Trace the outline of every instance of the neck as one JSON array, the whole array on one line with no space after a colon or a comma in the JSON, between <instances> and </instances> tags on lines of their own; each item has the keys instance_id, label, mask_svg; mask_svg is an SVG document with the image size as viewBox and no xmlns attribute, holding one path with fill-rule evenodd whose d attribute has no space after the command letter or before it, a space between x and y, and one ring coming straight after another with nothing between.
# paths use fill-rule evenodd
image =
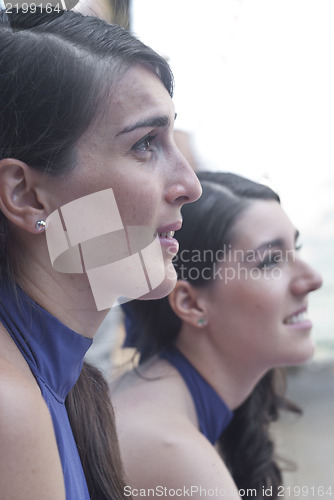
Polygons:
<instances>
[{"instance_id":1,"label":"neck","mask_svg":"<svg viewBox=\"0 0 334 500\"><path fill-rule=\"evenodd\" d=\"M248 365L242 361L237 356L233 358L230 354L225 356L221 351L217 351L216 347L211 344L209 337L202 330L199 336L198 330L192 332L192 327L184 324L174 345L183 353L196 369L217 393L231 410L235 409L243 403L251 393L256 385L263 376L267 370L262 367L254 367L250 362ZM196 335L196 341L194 341L194 335Z\"/></svg>"},{"instance_id":2,"label":"neck","mask_svg":"<svg viewBox=\"0 0 334 500\"><path fill-rule=\"evenodd\" d=\"M24 250L24 261L21 253L15 251L14 257L19 263L16 282L33 300L68 327L86 337L92 338L108 312L108 310L98 311L96 307L93 295L86 274L70 274L60 273L52 269L47 251L28 252L26 247Z\"/></svg>"}]
</instances>

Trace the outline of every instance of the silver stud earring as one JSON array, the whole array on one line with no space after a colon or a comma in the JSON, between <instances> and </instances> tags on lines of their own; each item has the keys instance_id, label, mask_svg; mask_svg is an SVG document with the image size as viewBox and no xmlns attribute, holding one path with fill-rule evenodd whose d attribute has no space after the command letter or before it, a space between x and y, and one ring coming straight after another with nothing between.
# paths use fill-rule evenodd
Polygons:
<instances>
[{"instance_id":1,"label":"silver stud earring","mask_svg":"<svg viewBox=\"0 0 334 500\"><path fill-rule=\"evenodd\" d=\"M35 226L38 231L44 231L46 228L46 224L45 220L40 220L36 222Z\"/></svg>"},{"instance_id":2,"label":"silver stud earring","mask_svg":"<svg viewBox=\"0 0 334 500\"><path fill-rule=\"evenodd\" d=\"M197 322L199 327L206 326L207 324L207 320L204 318L199 318Z\"/></svg>"}]
</instances>

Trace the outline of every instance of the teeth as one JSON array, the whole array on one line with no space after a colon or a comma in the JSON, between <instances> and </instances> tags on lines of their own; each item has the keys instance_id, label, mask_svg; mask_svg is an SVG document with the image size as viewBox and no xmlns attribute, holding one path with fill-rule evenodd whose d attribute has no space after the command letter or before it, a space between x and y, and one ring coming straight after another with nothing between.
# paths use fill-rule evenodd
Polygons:
<instances>
[{"instance_id":1,"label":"teeth","mask_svg":"<svg viewBox=\"0 0 334 500\"><path fill-rule=\"evenodd\" d=\"M308 319L306 310L305 311L291 317L286 320L286 324L295 324L304 321Z\"/></svg>"},{"instance_id":2,"label":"teeth","mask_svg":"<svg viewBox=\"0 0 334 500\"><path fill-rule=\"evenodd\" d=\"M174 231L167 231L169 232L159 233L159 237L161 238L165 238L169 239L173 238L173 237L175 233Z\"/></svg>"}]
</instances>

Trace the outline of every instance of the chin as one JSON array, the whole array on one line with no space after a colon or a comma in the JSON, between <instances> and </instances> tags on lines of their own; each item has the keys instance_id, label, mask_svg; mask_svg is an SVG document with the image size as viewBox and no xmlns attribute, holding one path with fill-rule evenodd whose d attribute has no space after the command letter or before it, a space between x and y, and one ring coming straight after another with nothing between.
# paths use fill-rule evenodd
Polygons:
<instances>
[{"instance_id":1,"label":"chin","mask_svg":"<svg viewBox=\"0 0 334 500\"><path fill-rule=\"evenodd\" d=\"M165 278L160 285L159 285L148 293L140 297L139 296L139 300L149 300L160 299L168 295L174 288L177 280L177 276L173 264L167 267L166 272Z\"/></svg>"},{"instance_id":2,"label":"chin","mask_svg":"<svg viewBox=\"0 0 334 500\"><path fill-rule=\"evenodd\" d=\"M303 348L297 349L295 350L293 358L286 363L285 364L286 366L290 366L302 364L307 362L311 360L313 357L315 350L315 344L311 338L307 344L307 345L303 346Z\"/></svg>"},{"instance_id":3,"label":"chin","mask_svg":"<svg viewBox=\"0 0 334 500\"><path fill-rule=\"evenodd\" d=\"M308 350L306 350L303 354L302 352L300 363L304 363L311 360L313 358L315 351L315 345L313 341L312 343Z\"/></svg>"}]
</instances>

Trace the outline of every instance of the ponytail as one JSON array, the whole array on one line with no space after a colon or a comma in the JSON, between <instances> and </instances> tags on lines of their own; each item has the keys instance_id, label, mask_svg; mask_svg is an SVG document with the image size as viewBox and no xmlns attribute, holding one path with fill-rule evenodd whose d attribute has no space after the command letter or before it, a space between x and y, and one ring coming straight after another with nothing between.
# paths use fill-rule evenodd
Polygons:
<instances>
[{"instance_id":1,"label":"ponytail","mask_svg":"<svg viewBox=\"0 0 334 500\"><path fill-rule=\"evenodd\" d=\"M80 377L66 399L66 406L70 422L83 467L91 500L119 500L124 498L124 491L125 481L116 431L114 413L110 398L108 385L101 373L97 368L85 362Z\"/></svg>"}]
</instances>

